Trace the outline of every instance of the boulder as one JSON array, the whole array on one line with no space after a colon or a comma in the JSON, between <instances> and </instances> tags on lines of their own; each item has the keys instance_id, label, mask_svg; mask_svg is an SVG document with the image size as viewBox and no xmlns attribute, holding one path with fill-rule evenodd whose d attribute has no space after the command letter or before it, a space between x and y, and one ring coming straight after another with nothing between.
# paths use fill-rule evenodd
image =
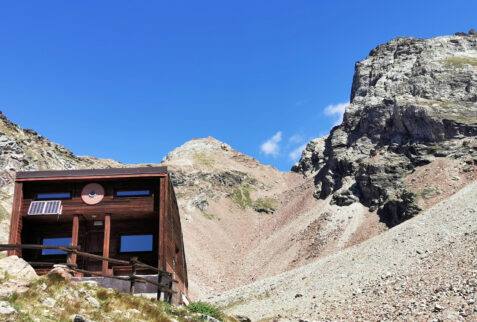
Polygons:
<instances>
[{"instance_id":1,"label":"boulder","mask_svg":"<svg viewBox=\"0 0 477 322\"><path fill-rule=\"evenodd\" d=\"M48 275L52 275L56 274L60 276L64 279L68 281L70 281L73 276L74 272L71 270L65 265L60 264L56 264L50 272L48 272Z\"/></svg>"},{"instance_id":2,"label":"boulder","mask_svg":"<svg viewBox=\"0 0 477 322\"><path fill-rule=\"evenodd\" d=\"M17 311L11 306L9 302L5 301L0 301L0 316L10 315L15 314L17 314Z\"/></svg>"},{"instance_id":3,"label":"boulder","mask_svg":"<svg viewBox=\"0 0 477 322\"><path fill-rule=\"evenodd\" d=\"M91 320L84 316L78 314L74 314L70 317L72 322L91 322Z\"/></svg>"},{"instance_id":4,"label":"boulder","mask_svg":"<svg viewBox=\"0 0 477 322\"><path fill-rule=\"evenodd\" d=\"M24 282L30 282L39 278L35 271L26 261L21 258L19 258L15 255L0 259L0 274L4 276L7 275L12 277L17 280L20 280Z\"/></svg>"}]
</instances>

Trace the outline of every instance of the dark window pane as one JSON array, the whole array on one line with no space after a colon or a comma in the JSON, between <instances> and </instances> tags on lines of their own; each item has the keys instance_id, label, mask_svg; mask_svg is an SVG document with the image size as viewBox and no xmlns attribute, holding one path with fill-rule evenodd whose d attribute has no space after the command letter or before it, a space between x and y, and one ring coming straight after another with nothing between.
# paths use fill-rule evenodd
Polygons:
<instances>
[{"instance_id":1,"label":"dark window pane","mask_svg":"<svg viewBox=\"0 0 477 322\"><path fill-rule=\"evenodd\" d=\"M72 238L44 238L43 241L43 245L48 246L68 246L72 243ZM65 252L54 249L43 249L42 251L42 255L49 255L68 254Z\"/></svg>"},{"instance_id":2,"label":"dark window pane","mask_svg":"<svg viewBox=\"0 0 477 322\"><path fill-rule=\"evenodd\" d=\"M148 190L129 190L127 191L117 191L117 196L146 196L150 195L150 191Z\"/></svg>"},{"instance_id":3,"label":"dark window pane","mask_svg":"<svg viewBox=\"0 0 477 322\"><path fill-rule=\"evenodd\" d=\"M121 236L121 243L120 252L134 252L153 251L153 235L130 235L128 236Z\"/></svg>"},{"instance_id":4,"label":"dark window pane","mask_svg":"<svg viewBox=\"0 0 477 322\"><path fill-rule=\"evenodd\" d=\"M37 195L37 199L45 200L48 199L67 199L71 198L71 193L67 192L63 192L65 193L38 193Z\"/></svg>"}]
</instances>

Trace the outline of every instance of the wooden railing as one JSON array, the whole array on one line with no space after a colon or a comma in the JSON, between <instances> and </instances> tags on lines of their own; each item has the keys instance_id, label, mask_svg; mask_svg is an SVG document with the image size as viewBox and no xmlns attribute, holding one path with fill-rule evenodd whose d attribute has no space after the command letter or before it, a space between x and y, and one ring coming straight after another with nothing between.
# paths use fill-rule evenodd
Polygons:
<instances>
[{"instance_id":1,"label":"wooden railing","mask_svg":"<svg viewBox=\"0 0 477 322\"><path fill-rule=\"evenodd\" d=\"M116 259L111 258L80 251L80 246L51 246L31 244L0 244L0 251L19 249L25 249L42 250L46 249L62 251L67 253L67 263L28 262L31 266L42 266L65 265L70 269L76 272L94 276L98 276L121 280L130 282L130 294L134 295L135 291L135 285L137 282L142 283L148 283L157 287L157 300L160 300L161 296L161 292L164 293L164 301L171 303L173 300L173 296L179 292L173 289L173 285L179 283L172 278L172 274L161 270L155 267L146 264L139 261L137 257L132 257L129 261ZM114 276L106 274L102 272L90 271L78 268L76 264L71 263L71 256L74 254L82 257L105 261L112 264L131 266L131 274L128 276ZM136 275L137 268L144 268L158 273L158 281L155 282Z\"/></svg>"}]
</instances>

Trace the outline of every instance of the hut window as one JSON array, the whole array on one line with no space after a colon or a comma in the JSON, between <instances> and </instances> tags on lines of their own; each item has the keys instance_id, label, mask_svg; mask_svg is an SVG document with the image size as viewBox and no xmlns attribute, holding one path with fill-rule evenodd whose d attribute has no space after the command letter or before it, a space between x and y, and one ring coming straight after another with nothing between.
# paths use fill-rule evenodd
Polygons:
<instances>
[{"instance_id":1,"label":"hut window","mask_svg":"<svg viewBox=\"0 0 477 322\"><path fill-rule=\"evenodd\" d=\"M37 199L40 200L62 199L70 199L71 197L71 193L69 192L62 192L58 193L38 193L37 195Z\"/></svg>"},{"instance_id":2,"label":"hut window","mask_svg":"<svg viewBox=\"0 0 477 322\"><path fill-rule=\"evenodd\" d=\"M68 246L72 243L72 238L70 237L68 238L44 238L43 241L43 245L48 246ZM59 255L68 254L65 252L54 249L43 249L42 251L42 255Z\"/></svg>"},{"instance_id":3,"label":"hut window","mask_svg":"<svg viewBox=\"0 0 477 322\"><path fill-rule=\"evenodd\" d=\"M150 194L150 190L121 190L116 192L116 196L120 197L139 196L149 196Z\"/></svg>"},{"instance_id":4,"label":"hut window","mask_svg":"<svg viewBox=\"0 0 477 322\"><path fill-rule=\"evenodd\" d=\"M153 251L153 235L122 235L121 238L120 252L138 252Z\"/></svg>"}]
</instances>

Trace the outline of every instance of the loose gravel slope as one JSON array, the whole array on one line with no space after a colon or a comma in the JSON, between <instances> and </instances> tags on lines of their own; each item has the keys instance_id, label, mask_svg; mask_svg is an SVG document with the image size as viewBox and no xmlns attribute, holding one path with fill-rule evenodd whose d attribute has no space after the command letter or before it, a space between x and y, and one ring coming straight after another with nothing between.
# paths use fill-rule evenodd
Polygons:
<instances>
[{"instance_id":1,"label":"loose gravel slope","mask_svg":"<svg viewBox=\"0 0 477 322\"><path fill-rule=\"evenodd\" d=\"M224 307L228 313L248 316L253 320L267 319L294 320L300 319L313 320L343 319L348 320L433 320L477 320L476 296L477 290L477 183L472 183L450 198L439 203L422 214L382 234L360 244L297 269L230 291L209 299L213 303Z\"/></svg>"}]
</instances>

